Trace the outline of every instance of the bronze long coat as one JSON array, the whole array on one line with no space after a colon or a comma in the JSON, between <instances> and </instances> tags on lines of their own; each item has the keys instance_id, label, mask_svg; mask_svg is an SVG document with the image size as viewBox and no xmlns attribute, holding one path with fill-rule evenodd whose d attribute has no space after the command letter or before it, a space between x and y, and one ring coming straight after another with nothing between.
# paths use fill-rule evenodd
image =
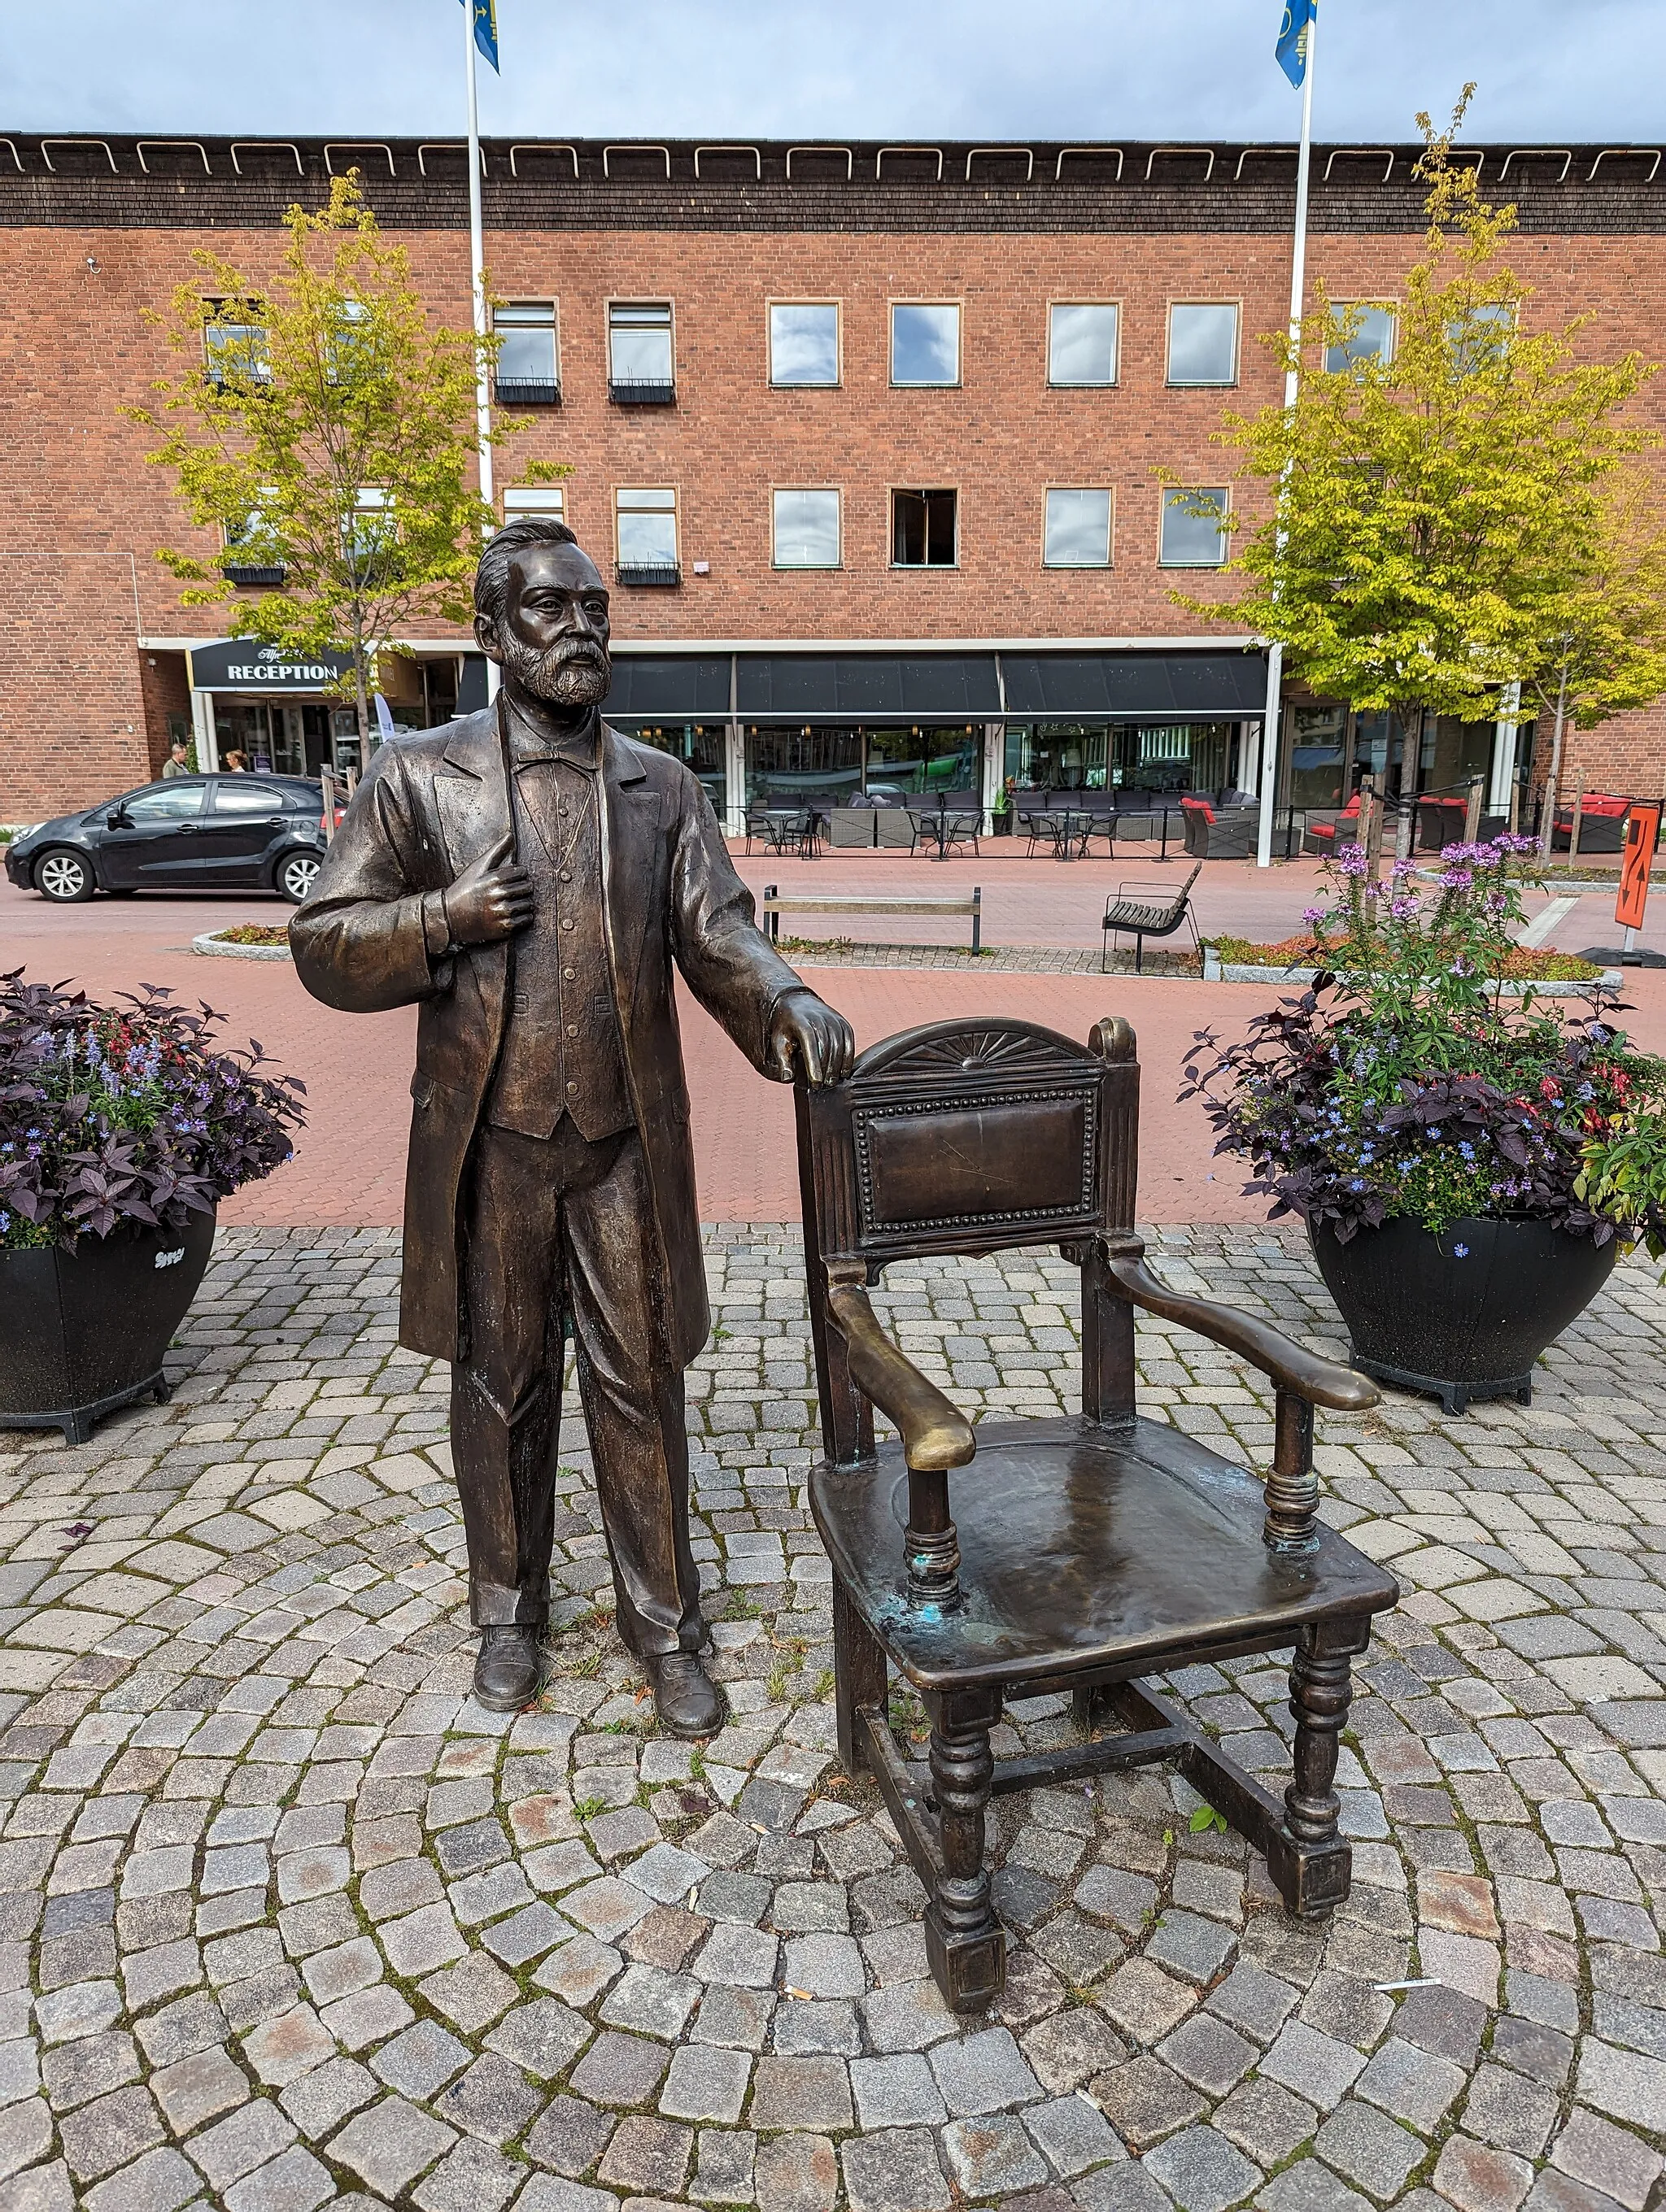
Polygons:
<instances>
[{"instance_id":1,"label":"bronze long coat","mask_svg":"<svg viewBox=\"0 0 1666 2212\"><path fill-rule=\"evenodd\" d=\"M498 1055L506 1015L506 945L473 946L450 961L430 962L423 931L423 894L444 889L508 830L496 716L490 709L384 750L331 843L314 889L290 921L290 941L302 983L319 1000L347 1012L374 1012L414 1002L420 1007L405 1201L400 1341L415 1352L450 1360L459 1357L459 1249L465 1165ZM671 1356L684 1366L703 1347L710 1328L689 1127L690 1112L672 989L672 966L760 1072L775 1007L800 981L755 928L753 898L737 876L700 783L682 763L603 726L600 796L605 934L632 1105L648 1170L654 1213L641 1232L656 1241Z\"/></svg>"}]
</instances>

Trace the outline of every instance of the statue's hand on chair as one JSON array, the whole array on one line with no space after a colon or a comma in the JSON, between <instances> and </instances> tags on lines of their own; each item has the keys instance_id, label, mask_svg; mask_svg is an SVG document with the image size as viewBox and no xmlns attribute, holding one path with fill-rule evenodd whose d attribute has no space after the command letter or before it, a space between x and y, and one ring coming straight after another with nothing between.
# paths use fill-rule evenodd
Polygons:
<instances>
[{"instance_id":1,"label":"statue's hand on chair","mask_svg":"<svg viewBox=\"0 0 1666 2212\"><path fill-rule=\"evenodd\" d=\"M855 1057L854 1035L845 1018L806 987L790 993L775 1007L769 1029L765 1072L775 1080L791 1083L801 1074L813 1087L838 1083L848 1074Z\"/></svg>"}]
</instances>

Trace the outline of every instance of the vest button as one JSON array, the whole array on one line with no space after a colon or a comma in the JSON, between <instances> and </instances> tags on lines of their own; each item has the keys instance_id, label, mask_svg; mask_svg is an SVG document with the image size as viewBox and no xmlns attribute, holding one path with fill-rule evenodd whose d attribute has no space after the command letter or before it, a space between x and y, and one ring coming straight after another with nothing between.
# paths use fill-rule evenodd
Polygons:
<instances>
[{"instance_id":1,"label":"vest button","mask_svg":"<svg viewBox=\"0 0 1666 2212\"><path fill-rule=\"evenodd\" d=\"M563 968L562 974L564 980L574 980L575 976L575 970L570 967Z\"/></svg>"},{"instance_id":2,"label":"vest button","mask_svg":"<svg viewBox=\"0 0 1666 2212\"><path fill-rule=\"evenodd\" d=\"M579 1034L578 1025L575 1024L569 1024L566 1027L566 1034L570 1037L576 1037Z\"/></svg>"},{"instance_id":3,"label":"vest button","mask_svg":"<svg viewBox=\"0 0 1666 2212\"><path fill-rule=\"evenodd\" d=\"M566 1085L566 1089L569 1093L575 1093L579 1087L576 1079L569 1079Z\"/></svg>"},{"instance_id":4,"label":"vest button","mask_svg":"<svg viewBox=\"0 0 1666 2212\"><path fill-rule=\"evenodd\" d=\"M572 919L566 919L562 921L561 926L563 931L571 932L575 929L575 924Z\"/></svg>"}]
</instances>

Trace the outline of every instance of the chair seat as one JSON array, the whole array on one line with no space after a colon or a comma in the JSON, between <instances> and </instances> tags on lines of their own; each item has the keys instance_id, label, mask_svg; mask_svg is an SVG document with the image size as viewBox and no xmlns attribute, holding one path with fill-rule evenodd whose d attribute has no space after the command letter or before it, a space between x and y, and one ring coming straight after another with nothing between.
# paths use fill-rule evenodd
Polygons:
<instances>
[{"instance_id":1,"label":"chair seat","mask_svg":"<svg viewBox=\"0 0 1666 2212\"><path fill-rule=\"evenodd\" d=\"M1272 1553L1262 1541L1265 1501L1261 1483L1169 1425L1140 1419L1116 1432L1070 1418L978 1426L976 1458L950 1479L960 1552L961 1607L935 1614L907 1597L903 1536L908 1478L900 1445L881 1447L875 1467L848 1471L821 1462L811 1470L810 1495L817 1527L857 1609L909 1680L922 1690L975 1682L1122 1680L1213 1655L1283 1648L1301 1625L1387 1610L1399 1595L1393 1578L1322 1523L1316 1552L1296 1559Z\"/></svg>"},{"instance_id":2,"label":"chair seat","mask_svg":"<svg viewBox=\"0 0 1666 2212\"><path fill-rule=\"evenodd\" d=\"M1143 929L1154 933L1165 928L1178 926L1183 912L1182 905L1158 906L1122 902L1107 905L1102 927L1107 930L1114 928Z\"/></svg>"}]
</instances>

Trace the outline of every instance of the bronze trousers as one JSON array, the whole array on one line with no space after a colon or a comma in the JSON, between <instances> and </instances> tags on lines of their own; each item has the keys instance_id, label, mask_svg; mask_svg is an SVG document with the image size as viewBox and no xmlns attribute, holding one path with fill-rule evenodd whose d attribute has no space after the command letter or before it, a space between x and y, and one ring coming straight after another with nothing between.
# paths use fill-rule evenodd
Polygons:
<instances>
[{"instance_id":1,"label":"bronze trousers","mask_svg":"<svg viewBox=\"0 0 1666 2212\"><path fill-rule=\"evenodd\" d=\"M627 1646L643 1656L697 1649L704 1632L688 1526L688 1458L683 1378L666 1352L651 1200L641 1147L635 1129L589 1144L565 1115L548 1140L487 1126L476 1139L463 1276L468 1356L453 1367L451 1438L469 1551L471 1616L476 1625L538 1623L546 1620L564 1359L562 1309L571 1316L578 1380L615 1587L617 1626Z\"/></svg>"}]
</instances>

